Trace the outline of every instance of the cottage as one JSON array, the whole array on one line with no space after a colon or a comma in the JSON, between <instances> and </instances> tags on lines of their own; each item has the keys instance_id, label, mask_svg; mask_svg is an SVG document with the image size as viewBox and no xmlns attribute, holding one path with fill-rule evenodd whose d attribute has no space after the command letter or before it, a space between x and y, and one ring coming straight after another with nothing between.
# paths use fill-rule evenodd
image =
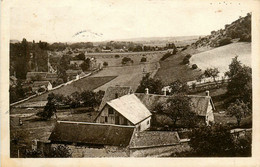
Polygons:
<instances>
[{"instance_id":1,"label":"cottage","mask_svg":"<svg viewBox=\"0 0 260 167\"><path fill-rule=\"evenodd\" d=\"M104 107L103 107L95 120L98 123L112 124L121 125L135 126L137 131L143 131L149 128L150 126L151 117L151 113L145 106L135 95L136 94L129 94L107 102Z\"/></svg>"},{"instance_id":2,"label":"cottage","mask_svg":"<svg viewBox=\"0 0 260 167\"><path fill-rule=\"evenodd\" d=\"M39 90L39 89L43 88L45 90L51 90L52 88L52 84L48 81L35 81L32 86L32 91L34 92L38 92Z\"/></svg>"},{"instance_id":3,"label":"cottage","mask_svg":"<svg viewBox=\"0 0 260 167\"><path fill-rule=\"evenodd\" d=\"M214 122L214 117L213 112L215 109L213 102L207 91L207 95L206 96L188 95L186 96L190 98L191 106L192 110L203 120L206 125L210 125L209 124ZM167 103L167 101L171 96L162 95L138 93L135 93L135 94L146 107L151 111L155 108L156 104L161 103Z\"/></svg>"}]
</instances>

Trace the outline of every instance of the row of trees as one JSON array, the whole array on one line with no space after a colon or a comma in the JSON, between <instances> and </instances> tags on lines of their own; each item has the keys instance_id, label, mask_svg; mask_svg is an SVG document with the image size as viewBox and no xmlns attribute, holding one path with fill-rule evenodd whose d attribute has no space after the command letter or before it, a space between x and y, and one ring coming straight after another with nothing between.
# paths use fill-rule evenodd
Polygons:
<instances>
[{"instance_id":1,"label":"row of trees","mask_svg":"<svg viewBox=\"0 0 260 167\"><path fill-rule=\"evenodd\" d=\"M48 120L49 119L54 115L55 115L57 119L56 111L56 107L59 106L68 106L71 108L83 107L87 107L91 110L93 110L100 105L101 102L104 95L104 91L92 92L94 91L84 91L80 93L79 92L75 92L68 96L65 96L61 94L57 94L51 93L49 94L47 99L48 101L43 111L38 112L37 115L38 116L44 120Z\"/></svg>"}]
</instances>

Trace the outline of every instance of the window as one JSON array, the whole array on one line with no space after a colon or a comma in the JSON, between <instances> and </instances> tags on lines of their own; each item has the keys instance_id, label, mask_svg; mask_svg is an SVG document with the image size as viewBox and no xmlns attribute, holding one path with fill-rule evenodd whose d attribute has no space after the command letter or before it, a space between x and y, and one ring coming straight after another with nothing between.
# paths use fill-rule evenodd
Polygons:
<instances>
[{"instance_id":1,"label":"window","mask_svg":"<svg viewBox=\"0 0 260 167\"><path fill-rule=\"evenodd\" d=\"M115 98L118 98L118 93L115 93Z\"/></svg>"},{"instance_id":2,"label":"window","mask_svg":"<svg viewBox=\"0 0 260 167\"><path fill-rule=\"evenodd\" d=\"M147 122L147 125L149 125L149 119Z\"/></svg>"},{"instance_id":3,"label":"window","mask_svg":"<svg viewBox=\"0 0 260 167\"><path fill-rule=\"evenodd\" d=\"M108 114L114 114L114 112L113 108L110 107L108 110Z\"/></svg>"},{"instance_id":4,"label":"window","mask_svg":"<svg viewBox=\"0 0 260 167\"><path fill-rule=\"evenodd\" d=\"M108 120L106 115L105 118L105 122L109 121Z\"/></svg>"},{"instance_id":5,"label":"window","mask_svg":"<svg viewBox=\"0 0 260 167\"><path fill-rule=\"evenodd\" d=\"M137 131L140 131L141 130L141 126L140 125L137 127Z\"/></svg>"}]
</instances>

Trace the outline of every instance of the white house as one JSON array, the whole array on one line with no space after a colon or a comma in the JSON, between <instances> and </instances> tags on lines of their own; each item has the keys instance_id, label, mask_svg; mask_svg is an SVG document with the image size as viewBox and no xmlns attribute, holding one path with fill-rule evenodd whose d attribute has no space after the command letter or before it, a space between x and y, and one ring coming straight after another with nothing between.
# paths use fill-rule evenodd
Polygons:
<instances>
[{"instance_id":1,"label":"white house","mask_svg":"<svg viewBox=\"0 0 260 167\"><path fill-rule=\"evenodd\" d=\"M143 131L149 128L151 124L151 113L139 99L139 98L134 95L136 94L129 94L107 102L104 107L103 107L95 120L96 123L113 124L120 125L124 125L135 126L137 131Z\"/></svg>"}]
</instances>

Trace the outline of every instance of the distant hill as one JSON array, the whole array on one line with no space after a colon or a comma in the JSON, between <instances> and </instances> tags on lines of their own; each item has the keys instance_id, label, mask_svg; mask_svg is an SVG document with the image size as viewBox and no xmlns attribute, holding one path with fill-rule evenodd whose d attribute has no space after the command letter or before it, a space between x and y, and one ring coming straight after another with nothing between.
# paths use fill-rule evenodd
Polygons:
<instances>
[{"instance_id":1,"label":"distant hill","mask_svg":"<svg viewBox=\"0 0 260 167\"><path fill-rule=\"evenodd\" d=\"M225 45L230 43L239 41L240 42L251 42L251 15L249 12L246 17L240 17L239 19L235 21L230 24L226 24L224 29L221 29L216 31L212 31L210 35L204 37L199 39L199 40L192 44L192 47L198 48L201 47L217 47Z\"/></svg>"}]
</instances>

